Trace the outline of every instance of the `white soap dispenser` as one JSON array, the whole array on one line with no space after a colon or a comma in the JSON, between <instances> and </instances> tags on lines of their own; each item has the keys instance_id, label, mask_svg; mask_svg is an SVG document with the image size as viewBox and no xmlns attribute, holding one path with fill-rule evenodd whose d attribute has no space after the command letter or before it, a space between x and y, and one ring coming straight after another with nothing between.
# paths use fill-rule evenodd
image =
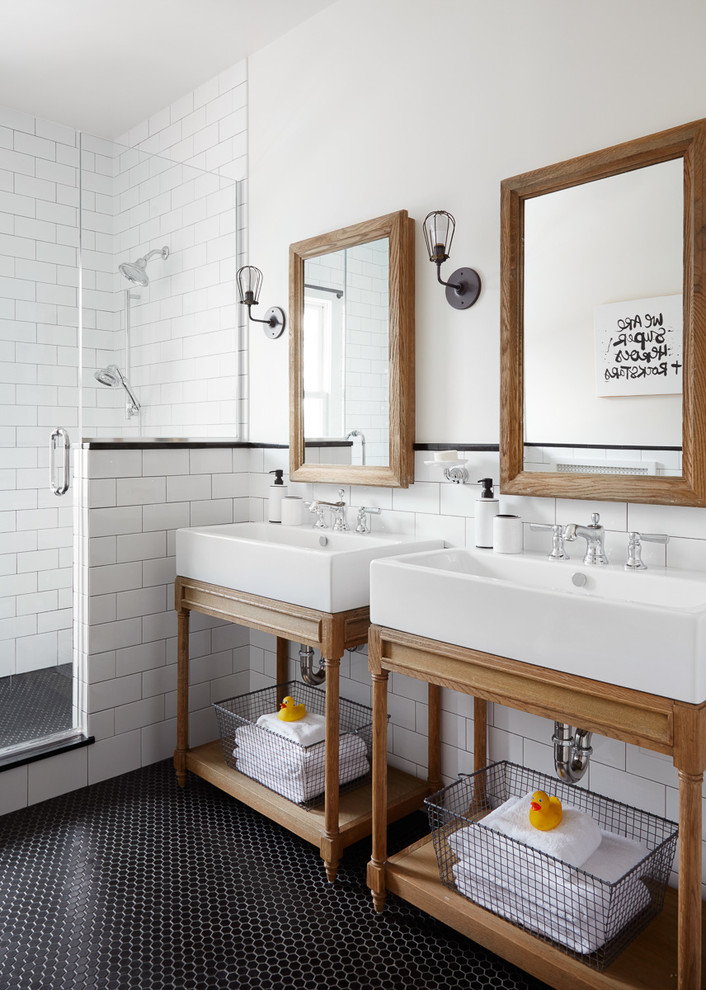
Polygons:
<instances>
[{"instance_id":1,"label":"white soap dispenser","mask_svg":"<svg viewBox=\"0 0 706 990\"><path fill-rule=\"evenodd\" d=\"M481 493L476 502L475 527L475 545L480 548L493 549L493 521L495 516L499 514L499 501L494 494L492 478L482 478L478 483L482 485Z\"/></svg>"},{"instance_id":2,"label":"white soap dispenser","mask_svg":"<svg viewBox=\"0 0 706 990\"><path fill-rule=\"evenodd\" d=\"M287 495L287 486L284 485L282 468L268 472L275 475L275 479L269 490L268 513L268 521L274 523L281 523L281 506L282 498Z\"/></svg>"}]
</instances>

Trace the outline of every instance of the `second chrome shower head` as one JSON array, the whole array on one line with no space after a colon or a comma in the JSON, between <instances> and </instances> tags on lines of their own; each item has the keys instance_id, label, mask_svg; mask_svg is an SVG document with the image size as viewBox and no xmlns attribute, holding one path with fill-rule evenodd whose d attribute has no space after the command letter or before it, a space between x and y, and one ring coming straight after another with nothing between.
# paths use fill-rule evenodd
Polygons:
<instances>
[{"instance_id":1,"label":"second chrome shower head","mask_svg":"<svg viewBox=\"0 0 706 990\"><path fill-rule=\"evenodd\" d=\"M110 388L122 387L125 391L126 395L126 413L129 418L139 414L141 406L130 386L126 378L116 365L112 364L104 368L94 371L94 377L99 383Z\"/></svg>"}]
</instances>

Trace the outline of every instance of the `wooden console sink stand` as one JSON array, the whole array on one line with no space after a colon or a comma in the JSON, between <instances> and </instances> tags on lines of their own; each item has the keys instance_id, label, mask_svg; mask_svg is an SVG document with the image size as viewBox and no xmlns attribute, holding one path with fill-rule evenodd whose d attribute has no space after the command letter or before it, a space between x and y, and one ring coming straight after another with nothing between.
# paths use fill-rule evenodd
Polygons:
<instances>
[{"instance_id":1,"label":"wooden console sink stand","mask_svg":"<svg viewBox=\"0 0 706 990\"><path fill-rule=\"evenodd\" d=\"M692 705L567 674L373 625L369 632L369 664L373 680L373 841L367 879L376 909L382 911L389 890L558 990L702 990L706 985L706 975L702 969L703 907L701 899L702 784L706 761L706 704ZM562 721L671 756L679 774L679 892L668 889L664 910L606 971L598 972L441 885L430 836L387 859L385 809L387 781L386 753L387 683L390 670L429 682L429 781L432 788L440 782L440 689L445 686L474 696L475 742L474 759L477 770L487 765L486 710L488 701Z\"/></svg>"},{"instance_id":2,"label":"wooden console sink stand","mask_svg":"<svg viewBox=\"0 0 706 990\"><path fill-rule=\"evenodd\" d=\"M175 584L175 605L178 621L177 746L173 757L178 783L184 787L187 769L319 847L329 882L335 879L343 848L372 833L372 800L370 783L339 795L339 678L340 660L345 650L366 642L369 623L369 608L330 614L179 576ZM306 810L225 764L220 740L190 750L188 744L189 675L189 617L192 610L276 635L276 683L287 682L287 644L289 640L320 648L326 669L326 759L324 807ZM386 821L394 821L417 809L428 791L427 783L399 771L390 769L387 807L383 815Z\"/></svg>"}]
</instances>

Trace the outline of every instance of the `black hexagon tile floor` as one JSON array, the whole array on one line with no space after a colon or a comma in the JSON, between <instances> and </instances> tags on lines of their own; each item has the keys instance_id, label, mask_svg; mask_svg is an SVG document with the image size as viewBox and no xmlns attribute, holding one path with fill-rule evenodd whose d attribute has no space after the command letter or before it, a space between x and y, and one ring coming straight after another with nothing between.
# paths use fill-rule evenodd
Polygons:
<instances>
[{"instance_id":1,"label":"black hexagon tile floor","mask_svg":"<svg viewBox=\"0 0 706 990\"><path fill-rule=\"evenodd\" d=\"M317 849L191 775L184 791L177 786L168 760L0 818L0 990L321 990L340 988L347 990L482 990L543 990L543 985L391 895L384 914L375 914L364 879L370 840L346 849L336 884L328 885ZM390 849L402 847L426 831L425 818L419 813L390 829Z\"/></svg>"},{"instance_id":2,"label":"black hexagon tile floor","mask_svg":"<svg viewBox=\"0 0 706 990\"><path fill-rule=\"evenodd\" d=\"M11 746L37 739L72 727L72 699L73 685L71 664L63 664L29 672L0 678L0 747Z\"/></svg>"}]
</instances>

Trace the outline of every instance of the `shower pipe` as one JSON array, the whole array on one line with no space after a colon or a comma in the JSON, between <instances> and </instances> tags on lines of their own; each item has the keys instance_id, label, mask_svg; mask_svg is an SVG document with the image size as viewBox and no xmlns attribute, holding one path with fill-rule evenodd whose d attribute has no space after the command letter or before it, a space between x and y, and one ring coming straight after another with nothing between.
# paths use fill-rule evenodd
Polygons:
<instances>
[{"instance_id":1,"label":"shower pipe","mask_svg":"<svg viewBox=\"0 0 706 990\"><path fill-rule=\"evenodd\" d=\"M318 285L309 283L305 283L304 286L305 289L311 289L323 292L328 292L336 295L336 299L341 299L344 294L343 290L331 287L323 286Z\"/></svg>"}]
</instances>

